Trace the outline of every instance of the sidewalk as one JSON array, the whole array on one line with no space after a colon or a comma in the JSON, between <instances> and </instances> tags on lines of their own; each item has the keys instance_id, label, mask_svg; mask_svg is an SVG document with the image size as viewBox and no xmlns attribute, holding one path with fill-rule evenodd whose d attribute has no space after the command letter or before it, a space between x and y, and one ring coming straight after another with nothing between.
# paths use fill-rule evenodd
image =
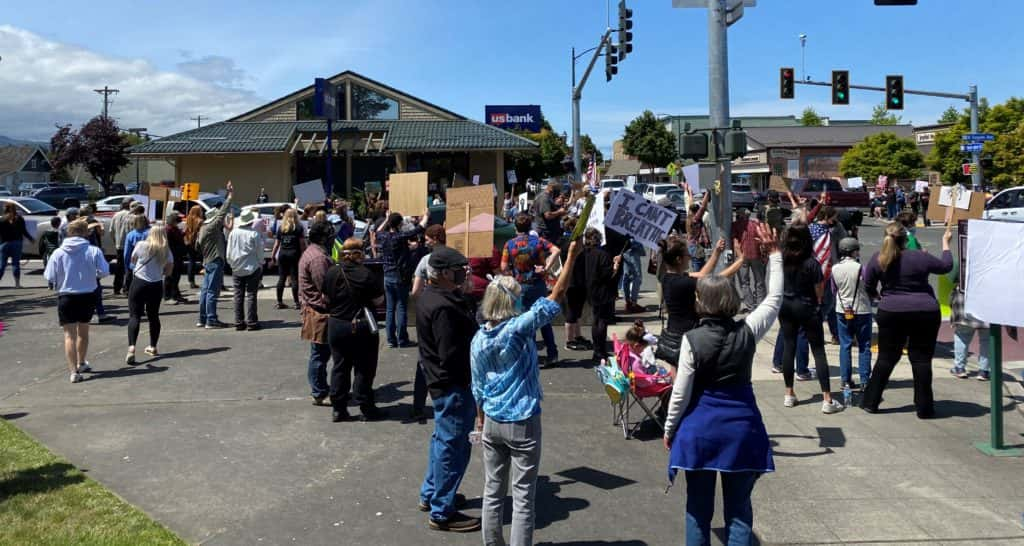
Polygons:
<instances>
[{"instance_id":1,"label":"sidewalk","mask_svg":"<svg viewBox=\"0 0 1024 546\"><path fill-rule=\"evenodd\" d=\"M383 422L331 424L329 409L309 405L305 374L308 346L299 340L295 310L274 310L261 299L261 332L207 331L193 328L195 306L164 307L161 356L134 368L123 368L125 299L109 298L119 322L93 328L90 358L97 373L81 384L68 384L62 361L54 298L30 275L27 290L0 289L0 318L10 327L0 339L0 414L191 542L215 545L288 544L404 545L411 544L480 544L480 535L450 535L426 530L425 517L415 506L432 427L399 423L409 409L416 350L382 350L376 386L378 401L393 417ZM772 335L759 347L754 388L775 449L777 472L761 479L754 492L755 531L762 544L896 543L1024 544L1022 471L1024 459L989 458L971 445L988 439L988 384L950 378L945 361L936 360L935 388L938 419L920 422L913 413L908 365L900 365L885 396L882 415L869 415L856 408L830 417L820 413L816 384L798 383L801 406L782 408L782 380L768 371ZM681 482L664 494L666 457L655 429L627 442L613 424L607 398L587 362L570 360L543 373L545 439L538 493L537 544L662 545L682 542L684 487ZM475 453L461 490L471 499L469 512L477 513L483 476L479 453ZM1024 445L1024 419L1008 397L1004 406L1006 444ZM231 305L222 298L220 311L225 317ZM722 528L720 503L714 528Z\"/></svg>"}]
</instances>

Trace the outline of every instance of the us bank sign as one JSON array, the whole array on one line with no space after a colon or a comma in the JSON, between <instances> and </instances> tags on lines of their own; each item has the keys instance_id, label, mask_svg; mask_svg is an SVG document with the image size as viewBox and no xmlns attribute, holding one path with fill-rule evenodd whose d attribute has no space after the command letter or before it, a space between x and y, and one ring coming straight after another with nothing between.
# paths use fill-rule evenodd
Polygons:
<instances>
[{"instance_id":1,"label":"us bank sign","mask_svg":"<svg viewBox=\"0 0 1024 546\"><path fill-rule=\"evenodd\" d=\"M502 129L509 130L525 131L535 133L540 132L542 123L542 117L540 105L486 105L485 110L485 123Z\"/></svg>"}]
</instances>

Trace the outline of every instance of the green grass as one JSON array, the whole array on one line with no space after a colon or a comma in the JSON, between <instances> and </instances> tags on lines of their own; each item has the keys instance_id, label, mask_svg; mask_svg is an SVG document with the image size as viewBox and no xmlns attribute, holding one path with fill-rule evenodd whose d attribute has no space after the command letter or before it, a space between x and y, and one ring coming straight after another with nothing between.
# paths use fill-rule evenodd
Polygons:
<instances>
[{"instance_id":1,"label":"green grass","mask_svg":"<svg viewBox=\"0 0 1024 546\"><path fill-rule=\"evenodd\" d=\"M88 477L66 461L58 457L5 420L0 418L0 545L100 545L105 546L126 545L185 545L183 541L171 532Z\"/></svg>"}]
</instances>

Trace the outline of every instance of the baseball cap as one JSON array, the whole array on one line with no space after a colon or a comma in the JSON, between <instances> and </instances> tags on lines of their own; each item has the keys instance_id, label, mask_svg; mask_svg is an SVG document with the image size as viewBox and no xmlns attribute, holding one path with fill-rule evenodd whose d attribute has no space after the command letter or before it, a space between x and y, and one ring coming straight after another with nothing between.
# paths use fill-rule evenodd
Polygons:
<instances>
[{"instance_id":1,"label":"baseball cap","mask_svg":"<svg viewBox=\"0 0 1024 546\"><path fill-rule=\"evenodd\" d=\"M860 250L860 245L859 241L855 238L851 237L844 237L838 244L838 249L840 253L850 253L855 252Z\"/></svg>"},{"instance_id":2,"label":"baseball cap","mask_svg":"<svg viewBox=\"0 0 1024 546\"><path fill-rule=\"evenodd\" d=\"M327 221L332 224L338 224L342 222L342 219L340 215L334 214L332 214L327 216Z\"/></svg>"},{"instance_id":3,"label":"baseball cap","mask_svg":"<svg viewBox=\"0 0 1024 546\"><path fill-rule=\"evenodd\" d=\"M451 247L443 246L437 246L431 253L428 261L428 265L436 270L451 269L468 265L468 260L459 252Z\"/></svg>"}]
</instances>

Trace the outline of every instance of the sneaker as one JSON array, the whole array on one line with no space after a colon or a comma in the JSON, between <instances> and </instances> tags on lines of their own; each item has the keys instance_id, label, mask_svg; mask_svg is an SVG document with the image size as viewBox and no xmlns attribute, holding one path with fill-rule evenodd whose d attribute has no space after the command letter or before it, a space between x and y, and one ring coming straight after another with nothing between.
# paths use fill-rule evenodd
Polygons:
<instances>
[{"instance_id":1,"label":"sneaker","mask_svg":"<svg viewBox=\"0 0 1024 546\"><path fill-rule=\"evenodd\" d=\"M317 406L330 406L330 403L326 396L322 397L312 397L312 405Z\"/></svg>"},{"instance_id":2,"label":"sneaker","mask_svg":"<svg viewBox=\"0 0 1024 546\"><path fill-rule=\"evenodd\" d=\"M101 324L111 322L115 320L113 316L104 314L106 315L101 315L97 316L97 322Z\"/></svg>"},{"instance_id":3,"label":"sneaker","mask_svg":"<svg viewBox=\"0 0 1024 546\"><path fill-rule=\"evenodd\" d=\"M84 377L79 373L72 373L69 378L71 383L76 383L80 382L84 380Z\"/></svg>"},{"instance_id":4,"label":"sneaker","mask_svg":"<svg viewBox=\"0 0 1024 546\"><path fill-rule=\"evenodd\" d=\"M244 322L240 322L235 324L235 327L236 331L245 331L246 329L246 325Z\"/></svg>"},{"instance_id":5,"label":"sneaker","mask_svg":"<svg viewBox=\"0 0 1024 546\"><path fill-rule=\"evenodd\" d=\"M437 521L433 519L428 519L428 526L434 530L464 533L478 531L481 527L481 519L468 516L459 512L455 512L445 521Z\"/></svg>"},{"instance_id":6,"label":"sneaker","mask_svg":"<svg viewBox=\"0 0 1024 546\"><path fill-rule=\"evenodd\" d=\"M798 402L796 395L784 395L784 407L792 408L796 406Z\"/></svg>"},{"instance_id":7,"label":"sneaker","mask_svg":"<svg viewBox=\"0 0 1024 546\"><path fill-rule=\"evenodd\" d=\"M965 368L954 367L950 369L950 374L957 378L964 379L970 377Z\"/></svg>"},{"instance_id":8,"label":"sneaker","mask_svg":"<svg viewBox=\"0 0 1024 546\"><path fill-rule=\"evenodd\" d=\"M148 346L144 349L144 353L150 356L157 356L159 355L158 351L155 347L149 346Z\"/></svg>"},{"instance_id":9,"label":"sneaker","mask_svg":"<svg viewBox=\"0 0 1024 546\"><path fill-rule=\"evenodd\" d=\"M977 376L977 380L980 381L989 381L990 377L990 372L988 371L979 371Z\"/></svg>"},{"instance_id":10,"label":"sneaker","mask_svg":"<svg viewBox=\"0 0 1024 546\"><path fill-rule=\"evenodd\" d=\"M87 373L93 371L88 361L84 361L77 366L77 373Z\"/></svg>"},{"instance_id":11,"label":"sneaker","mask_svg":"<svg viewBox=\"0 0 1024 546\"><path fill-rule=\"evenodd\" d=\"M261 326L258 322L256 323L252 323L247 325L246 329L249 331L256 331L261 330Z\"/></svg>"},{"instance_id":12,"label":"sneaker","mask_svg":"<svg viewBox=\"0 0 1024 546\"><path fill-rule=\"evenodd\" d=\"M278 302L275 306L276 309L286 309L289 307L288 306L281 302Z\"/></svg>"},{"instance_id":13,"label":"sneaker","mask_svg":"<svg viewBox=\"0 0 1024 546\"><path fill-rule=\"evenodd\" d=\"M223 322L217 321L206 322L205 329L223 329L229 326Z\"/></svg>"},{"instance_id":14,"label":"sneaker","mask_svg":"<svg viewBox=\"0 0 1024 546\"><path fill-rule=\"evenodd\" d=\"M129 366L135 366L136 364L136 360L135 353L130 352L126 354L125 360L125 364Z\"/></svg>"},{"instance_id":15,"label":"sneaker","mask_svg":"<svg viewBox=\"0 0 1024 546\"><path fill-rule=\"evenodd\" d=\"M415 342L411 341L406 341L398 344L398 348L414 348L418 346L419 345Z\"/></svg>"},{"instance_id":16,"label":"sneaker","mask_svg":"<svg viewBox=\"0 0 1024 546\"><path fill-rule=\"evenodd\" d=\"M808 372L804 373L799 373L795 374L796 379L799 381L810 381L814 379L814 377L812 373Z\"/></svg>"},{"instance_id":17,"label":"sneaker","mask_svg":"<svg viewBox=\"0 0 1024 546\"><path fill-rule=\"evenodd\" d=\"M348 409L344 409L338 410L337 409L332 412L332 422L336 423L343 422L351 420L351 416L347 410Z\"/></svg>"},{"instance_id":18,"label":"sneaker","mask_svg":"<svg viewBox=\"0 0 1024 546\"><path fill-rule=\"evenodd\" d=\"M197 322L195 326L198 328L203 328L205 327L205 323L203 322Z\"/></svg>"},{"instance_id":19,"label":"sneaker","mask_svg":"<svg viewBox=\"0 0 1024 546\"><path fill-rule=\"evenodd\" d=\"M845 408L841 403L834 399L832 399L831 402L823 402L821 410L823 414L831 414L838 413L844 410Z\"/></svg>"},{"instance_id":20,"label":"sneaker","mask_svg":"<svg viewBox=\"0 0 1024 546\"><path fill-rule=\"evenodd\" d=\"M462 509L466 506L467 502L467 498L462 493L456 493L455 498L454 505L455 509ZM428 502L420 500L418 504L418 509L422 512L430 512L430 506Z\"/></svg>"},{"instance_id":21,"label":"sneaker","mask_svg":"<svg viewBox=\"0 0 1024 546\"><path fill-rule=\"evenodd\" d=\"M575 351L586 350L575 340L570 340L566 342L565 347L566 351Z\"/></svg>"},{"instance_id":22,"label":"sneaker","mask_svg":"<svg viewBox=\"0 0 1024 546\"><path fill-rule=\"evenodd\" d=\"M782 368L776 365L773 365L771 369L771 373L775 374L779 374L783 373Z\"/></svg>"},{"instance_id":23,"label":"sneaker","mask_svg":"<svg viewBox=\"0 0 1024 546\"><path fill-rule=\"evenodd\" d=\"M379 421L385 417L385 413L376 406L374 404L360 407L360 412L359 420L365 422Z\"/></svg>"},{"instance_id":24,"label":"sneaker","mask_svg":"<svg viewBox=\"0 0 1024 546\"><path fill-rule=\"evenodd\" d=\"M591 341L585 338L581 337L576 337L575 341L578 345L582 347L582 350L593 350L593 345Z\"/></svg>"}]
</instances>

